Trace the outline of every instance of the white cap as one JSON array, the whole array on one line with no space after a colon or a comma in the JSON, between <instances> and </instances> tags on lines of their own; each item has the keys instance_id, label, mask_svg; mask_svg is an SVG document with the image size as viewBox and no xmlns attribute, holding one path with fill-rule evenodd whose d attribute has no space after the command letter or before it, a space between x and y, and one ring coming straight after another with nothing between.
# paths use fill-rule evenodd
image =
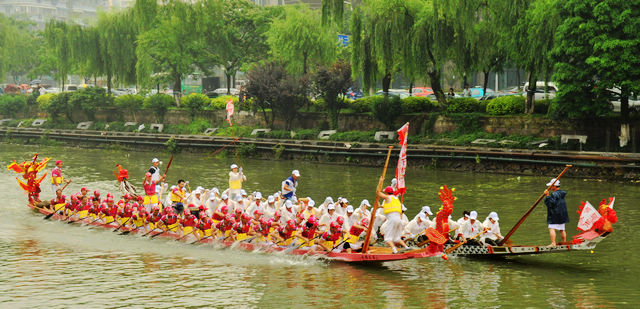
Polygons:
<instances>
[{"instance_id":1,"label":"white cap","mask_svg":"<svg viewBox=\"0 0 640 309\"><path fill-rule=\"evenodd\" d=\"M198 186L196 189L196 190L203 191L204 191L204 188L202 186Z\"/></svg>"},{"instance_id":2,"label":"white cap","mask_svg":"<svg viewBox=\"0 0 640 309\"><path fill-rule=\"evenodd\" d=\"M403 203L402 205L402 210L404 213L407 209L405 205Z\"/></svg>"},{"instance_id":3,"label":"white cap","mask_svg":"<svg viewBox=\"0 0 640 309\"><path fill-rule=\"evenodd\" d=\"M351 213L355 212L354 211L353 207L352 205L348 205L346 208L346 212Z\"/></svg>"},{"instance_id":4,"label":"white cap","mask_svg":"<svg viewBox=\"0 0 640 309\"><path fill-rule=\"evenodd\" d=\"M498 214L495 212L490 212L488 218L492 218L493 220L498 221L499 219Z\"/></svg>"},{"instance_id":5,"label":"white cap","mask_svg":"<svg viewBox=\"0 0 640 309\"><path fill-rule=\"evenodd\" d=\"M550 186L555 183L556 188L557 187L560 187L560 181L555 178L552 178L546 185L546 186Z\"/></svg>"},{"instance_id":6,"label":"white cap","mask_svg":"<svg viewBox=\"0 0 640 309\"><path fill-rule=\"evenodd\" d=\"M433 214L429 206L423 206L421 212L424 213L428 214L429 215L433 215Z\"/></svg>"},{"instance_id":7,"label":"white cap","mask_svg":"<svg viewBox=\"0 0 640 309\"><path fill-rule=\"evenodd\" d=\"M219 189L215 187L214 186L211 190L211 192L216 194L220 194Z\"/></svg>"},{"instance_id":8,"label":"white cap","mask_svg":"<svg viewBox=\"0 0 640 309\"><path fill-rule=\"evenodd\" d=\"M159 159L158 158L154 158L153 160L152 158L152 163L160 162L159 161Z\"/></svg>"},{"instance_id":9,"label":"white cap","mask_svg":"<svg viewBox=\"0 0 640 309\"><path fill-rule=\"evenodd\" d=\"M200 189L196 189L194 192L194 194L201 194L202 193Z\"/></svg>"},{"instance_id":10,"label":"white cap","mask_svg":"<svg viewBox=\"0 0 640 309\"><path fill-rule=\"evenodd\" d=\"M297 177L300 177L300 172L297 170L293 170L292 172L292 176L293 175Z\"/></svg>"},{"instance_id":11,"label":"white cap","mask_svg":"<svg viewBox=\"0 0 640 309\"><path fill-rule=\"evenodd\" d=\"M268 203L274 203L275 201L275 197L273 195L269 195L267 199Z\"/></svg>"},{"instance_id":12,"label":"white cap","mask_svg":"<svg viewBox=\"0 0 640 309\"><path fill-rule=\"evenodd\" d=\"M347 198L342 198L342 202L346 204L350 203L349 202Z\"/></svg>"},{"instance_id":13,"label":"white cap","mask_svg":"<svg viewBox=\"0 0 640 309\"><path fill-rule=\"evenodd\" d=\"M362 206L363 205L371 206L368 200L367 199L363 199L360 205Z\"/></svg>"},{"instance_id":14,"label":"white cap","mask_svg":"<svg viewBox=\"0 0 640 309\"><path fill-rule=\"evenodd\" d=\"M213 200L212 201L216 199L217 198L213 195L212 194L209 198L209 200Z\"/></svg>"},{"instance_id":15,"label":"white cap","mask_svg":"<svg viewBox=\"0 0 640 309\"><path fill-rule=\"evenodd\" d=\"M248 195L246 191L243 189L241 189L241 195L243 196L247 196Z\"/></svg>"},{"instance_id":16,"label":"white cap","mask_svg":"<svg viewBox=\"0 0 640 309\"><path fill-rule=\"evenodd\" d=\"M258 199L262 199L262 194L260 192L256 192L254 195L255 198Z\"/></svg>"},{"instance_id":17,"label":"white cap","mask_svg":"<svg viewBox=\"0 0 640 309\"><path fill-rule=\"evenodd\" d=\"M224 200L228 199L228 195L226 194L222 194L221 199Z\"/></svg>"},{"instance_id":18,"label":"white cap","mask_svg":"<svg viewBox=\"0 0 640 309\"><path fill-rule=\"evenodd\" d=\"M335 206L334 204L330 204L327 206L327 210L335 210Z\"/></svg>"},{"instance_id":19,"label":"white cap","mask_svg":"<svg viewBox=\"0 0 640 309\"><path fill-rule=\"evenodd\" d=\"M469 217L471 219L475 220L477 219L477 215L478 215L476 211L471 211Z\"/></svg>"},{"instance_id":20,"label":"white cap","mask_svg":"<svg viewBox=\"0 0 640 309\"><path fill-rule=\"evenodd\" d=\"M421 212L418 215L418 219L419 217L422 221L426 221L427 220L427 216L426 216L425 212Z\"/></svg>"},{"instance_id":21,"label":"white cap","mask_svg":"<svg viewBox=\"0 0 640 309\"><path fill-rule=\"evenodd\" d=\"M230 169L238 168L238 165L234 164L233 163L230 167Z\"/></svg>"},{"instance_id":22,"label":"white cap","mask_svg":"<svg viewBox=\"0 0 640 309\"><path fill-rule=\"evenodd\" d=\"M332 198L333 197L326 197L325 201L324 202L325 204L329 204L334 202Z\"/></svg>"},{"instance_id":23,"label":"white cap","mask_svg":"<svg viewBox=\"0 0 640 309\"><path fill-rule=\"evenodd\" d=\"M235 201L238 202L244 201L243 200L242 196L238 195L235 196Z\"/></svg>"},{"instance_id":24,"label":"white cap","mask_svg":"<svg viewBox=\"0 0 640 309\"><path fill-rule=\"evenodd\" d=\"M291 208L293 206L293 202L292 204L291 200L287 200L284 205L285 205L286 208Z\"/></svg>"},{"instance_id":25,"label":"white cap","mask_svg":"<svg viewBox=\"0 0 640 309\"><path fill-rule=\"evenodd\" d=\"M393 178L391 181L391 186L393 187L397 185L397 178Z\"/></svg>"},{"instance_id":26,"label":"white cap","mask_svg":"<svg viewBox=\"0 0 640 309\"><path fill-rule=\"evenodd\" d=\"M315 201L310 199L308 203L308 206L313 207L315 206Z\"/></svg>"}]
</instances>

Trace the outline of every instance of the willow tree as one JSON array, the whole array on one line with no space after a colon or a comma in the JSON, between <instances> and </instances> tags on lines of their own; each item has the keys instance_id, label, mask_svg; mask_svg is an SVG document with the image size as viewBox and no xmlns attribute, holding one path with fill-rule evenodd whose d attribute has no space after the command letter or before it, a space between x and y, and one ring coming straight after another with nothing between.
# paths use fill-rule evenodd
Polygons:
<instances>
[{"instance_id":1,"label":"willow tree","mask_svg":"<svg viewBox=\"0 0 640 309\"><path fill-rule=\"evenodd\" d=\"M277 59L286 63L289 71L295 74L307 74L311 65L322 65L331 62L335 54L337 45L336 33L332 28L322 27L321 18L317 11L311 10L307 5L301 4L293 6L287 6L284 11L284 18L274 19L267 34L267 41L273 56Z\"/></svg>"},{"instance_id":2,"label":"willow tree","mask_svg":"<svg viewBox=\"0 0 640 309\"><path fill-rule=\"evenodd\" d=\"M182 83L182 78L194 71L194 57L198 51L198 40L197 33L193 30L195 26L195 16L193 6L178 0L173 0L160 7L156 18L156 22L150 29L139 34L136 52L138 59L136 66L137 79L140 84L147 87L159 82L168 82L172 84L175 98L178 104Z\"/></svg>"},{"instance_id":3,"label":"willow tree","mask_svg":"<svg viewBox=\"0 0 640 309\"><path fill-rule=\"evenodd\" d=\"M342 28L343 24L344 16L344 0L322 0L321 7L322 17L322 21L323 27L334 23L339 27L337 28Z\"/></svg>"},{"instance_id":4,"label":"willow tree","mask_svg":"<svg viewBox=\"0 0 640 309\"><path fill-rule=\"evenodd\" d=\"M105 58L104 65L104 72L107 73L108 91L111 91L111 78L113 77L118 84L132 84L136 82L136 65L137 61L136 48L137 26L130 21L134 18L134 12L130 10L118 12L105 13L99 14L97 29L100 29L98 39Z\"/></svg>"},{"instance_id":5,"label":"willow tree","mask_svg":"<svg viewBox=\"0 0 640 309\"><path fill-rule=\"evenodd\" d=\"M352 35L352 65L354 73L363 78L363 88L369 90L373 88L377 80L381 79L383 92L388 93L391 83L393 74L402 68L406 68L408 63L403 61L411 59L410 33L415 21L415 16L421 1L411 0L366 0L356 8L352 17L351 31Z\"/></svg>"},{"instance_id":6,"label":"willow tree","mask_svg":"<svg viewBox=\"0 0 640 309\"><path fill-rule=\"evenodd\" d=\"M49 52L53 54L55 59L56 76L60 81L62 89L64 88L67 77L71 70L72 66L72 52L68 34L69 34L69 25L65 22L61 21L51 20L45 27L45 34L46 42L48 46Z\"/></svg>"}]
</instances>

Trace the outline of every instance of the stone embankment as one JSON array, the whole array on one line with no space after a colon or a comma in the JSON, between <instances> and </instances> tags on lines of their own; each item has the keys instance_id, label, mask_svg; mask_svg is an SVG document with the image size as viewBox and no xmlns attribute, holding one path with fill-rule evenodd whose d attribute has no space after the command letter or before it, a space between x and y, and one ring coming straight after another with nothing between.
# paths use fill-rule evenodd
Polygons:
<instances>
[{"instance_id":1,"label":"stone embankment","mask_svg":"<svg viewBox=\"0 0 640 309\"><path fill-rule=\"evenodd\" d=\"M70 130L0 127L0 137L10 141L20 140L37 143L42 140L53 140L62 142L66 145L89 147L110 147L160 149L168 149L184 151L196 151L214 154L223 148L233 151L234 147L239 147L242 154L265 159L287 159L370 166L382 166L386 155L389 144L344 142L313 140L285 140L258 138L245 138L235 139L231 137L196 135L180 135L80 130ZM587 152L543 150L526 150L478 147L466 147L423 145L409 145L407 155L411 166L450 170L548 176L558 174L566 164L574 165L568 177L575 177L640 181L640 154ZM398 147L393 149L393 156L397 157Z\"/></svg>"}]
</instances>

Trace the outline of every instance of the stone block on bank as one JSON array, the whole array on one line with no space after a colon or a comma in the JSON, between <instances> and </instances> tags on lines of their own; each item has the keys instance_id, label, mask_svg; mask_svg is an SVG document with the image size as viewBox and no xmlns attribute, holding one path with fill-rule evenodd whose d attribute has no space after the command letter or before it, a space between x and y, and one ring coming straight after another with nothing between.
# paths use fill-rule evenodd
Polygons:
<instances>
[{"instance_id":1,"label":"stone block on bank","mask_svg":"<svg viewBox=\"0 0 640 309\"><path fill-rule=\"evenodd\" d=\"M217 128L207 128L204 132L205 135L211 135L217 131L219 129Z\"/></svg>"},{"instance_id":2,"label":"stone block on bank","mask_svg":"<svg viewBox=\"0 0 640 309\"><path fill-rule=\"evenodd\" d=\"M155 124L151 124L150 129L152 132L155 128L157 131L157 132L161 133L163 131L164 125L165 124L161 124L153 123Z\"/></svg>"},{"instance_id":3,"label":"stone block on bank","mask_svg":"<svg viewBox=\"0 0 640 309\"><path fill-rule=\"evenodd\" d=\"M561 142L562 144L566 144L569 140L577 140L581 143L579 144L585 144L587 140L587 136L585 135L570 135L562 134L561 137Z\"/></svg>"},{"instance_id":4,"label":"stone block on bank","mask_svg":"<svg viewBox=\"0 0 640 309\"><path fill-rule=\"evenodd\" d=\"M529 145L536 146L538 146L538 148L542 148L548 145L548 139L544 139L535 141L529 143Z\"/></svg>"},{"instance_id":5,"label":"stone block on bank","mask_svg":"<svg viewBox=\"0 0 640 309\"><path fill-rule=\"evenodd\" d=\"M125 122L124 126L126 127L129 126L133 126L137 125L137 122Z\"/></svg>"},{"instance_id":6,"label":"stone block on bank","mask_svg":"<svg viewBox=\"0 0 640 309\"><path fill-rule=\"evenodd\" d=\"M92 121L88 121L86 122L82 122L78 123L77 128L78 129L85 130L89 129L89 128L93 123Z\"/></svg>"},{"instance_id":7,"label":"stone block on bank","mask_svg":"<svg viewBox=\"0 0 640 309\"><path fill-rule=\"evenodd\" d=\"M499 143L503 145L515 144L519 143L516 141L505 139L506 140L501 140Z\"/></svg>"},{"instance_id":8,"label":"stone block on bank","mask_svg":"<svg viewBox=\"0 0 640 309\"><path fill-rule=\"evenodd\" d=\"M338 132L336 131L338 130L323 130L325 131L321 131L318 135L318 139L329 139L330 136Z\"/></svg>"},{"instance_id":9,"label":"stone block on bank","mask_svg":"<svg viewBox=\"0 0 640 309\"><path fill-rule=\"evenodd\" d=\"M471 142L473 144L479 144L484 145L495 142L497 141L494 139L477 139Z\"/></svg>"},{"instance_id":10,"label":"stone block on bank","mask_svg":"<svg viewBox=\"0 0 640 309\"><path fill-rule=\"evenodd\" d=\"M392 140L395 138L396 134L396 132L394 131L377 131L375 134L374 138L376 141L387 140Z\"/></svg>"},{"instance_id":11,"label":"stone block on bank","mask_svg":"<svg viewBox=\"0 0 640 309\"><path fill-rule=\"evenodd\" d=\"M17 126L18 127L22 127L22 126L24 122L22 121L20 121Z\"/></svg>"},{"instance_id":12,"label":"stone block on bank","mask_svg":"<svg viewBox=\"0 0 640 309\"><path fill-rule=\"evenodd\" d=\"M4 125L6 121L7 122L14 120L10 118L6 119L4 119L0 120L0 126Z\"/></svg>"},{"instance_id":13,"label":"stone block on bank","mask_svg":"<svg viewBox=\"0 0 640 309\"><path fill-rule=\"evenodd\" d=\"M272 130L270 129L254 129L251 133L252 137L253 135L257 135L259 133L268 133Z\"/></svg>"},{"instance_id":14,"label":"stone block on bank","mask_svg":"<svg viewBox=\"0 0 640 309\"><path fill-rule=\"evenodd\" d=\"M46 122L46 119L36 119L32 122L31 126L40 126Z\"/></svg>"}]
</instances>

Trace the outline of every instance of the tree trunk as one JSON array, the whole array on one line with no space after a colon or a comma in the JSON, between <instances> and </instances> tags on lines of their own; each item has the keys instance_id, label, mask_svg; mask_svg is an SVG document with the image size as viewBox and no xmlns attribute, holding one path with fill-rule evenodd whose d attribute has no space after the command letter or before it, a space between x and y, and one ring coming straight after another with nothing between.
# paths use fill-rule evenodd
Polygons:
<instances>
[{"instance_id":1,"label":"tree trunk","mask_svg":"<svg viewBox=\"0 0 640 309\"><path fill-rule=\"evenodd\" d=\"M487 71L483 71L484 76L483 87L483 96L487 95L486 94L486 90L487 88L489 75L490 71L488 69Z\"/></svg>"},{"instance_id":2,"label":"tree trunk","mask_svg":"<svg viewBox=\"0 0 640 309\"><path fill-rule=\"evenodd\" d=\"M227 69L225 69L226 82L227 90L227 94L229 95L231 94L230 90L231 86L231 80L232 76L231 75Z\"/></svg>"},{"instance_id":3,"label":"tree trunk","mask_svg":"<svg viewBox=\"0 0 640 309\"><path fill-rule=\"evenodd\" d=\"M181 75L174 72L174 79L173 92L174 98L178 107L180 107L181 84Z\"/></svg>"},{"instance_id":4,"label":"tree trunk","mask_svg":"<svg viewBox=\"0 0 640 309\"><path fill-rule=\"evenodd\" d=\"M463 81L462 88L464 89L465 87L468 83L468 78L466 73L464 73L463 76Z\"/></svg>"},{"instance_id":5,"label":"tree trunk","mask_svg":"<svg viewBox=\"0 0 640 309\"><path fill-rule=\"evenodd\" d=\"M108 70L107 73L107 93L110 94L112 89L112 83L111 81L112 79L110 70ZM96 85L97 87L97 84Z\"/></svg>"},{"instance_id":6,"label":"tree trunk","mask_svg":"<svg viewBox=\"0 0 640 309\"><path fill-rule=\"evenodd\" d=\"M384 93L388 93L389 91L392 75L391 77L391 72L386 72L386 73L382 79L382 85L383 91Z\"/></svg>"},{"instance_id":7,"label":"tree trunk","mask_svg":"<svg viewBox=\"0 0 640 309\"><path fill-rule=\"evenodd\" d=\"M428 74L432 89L433 90L436 97L441 110L445 109L446 102L446 98L441 85L440 79L441 73L440 71L436 69L437 70L429 71Z\"/></svg>"},{"instance_id":8,"label":"tree trunk","mask_svg":"<svg viewBox=\"0 0 640 309\"><path fill-rule=\"evenodd\" d=\"M520 83L521 85L520 69L521 68L516 67L516 77L517 85L517 89L520 90L521 88Z\"/></svg>"},{"instance_id":9,"label":"tree trunk","mask_svg":"<svg viewBox=\"0 0 640 309\"><path fill-rule=\"evenodd\" d=\"M305 53L303 53L303 75L306 75L307 73L307 63L308 55L305 51Z\"/></svg>"},{"instance_id":10,"label":"tree trunk","mask_svg":"<svg viewBox=\"0 0 640 309\"><path fill-rule=\"evenodd\" d=\"M533 114L534 112L535 90L536 92L536 82L537 76L536 78L535 72L531 71L529 74L528 81L528 85L527 89L525 89L527 94L526 98L525 107L525 113L529 114Z\"/></svg>"},{"instance_id":11,"label":"tree trunk","mask_svg":"<svg viewBox=\"0 0 640 309\"><path fill-rule=\"evenodd\" d=\"M409 85L409 95L412 96L413 94L412 90L414 86L414 82L412 80Z\"/></svg>"}]
</instances>

